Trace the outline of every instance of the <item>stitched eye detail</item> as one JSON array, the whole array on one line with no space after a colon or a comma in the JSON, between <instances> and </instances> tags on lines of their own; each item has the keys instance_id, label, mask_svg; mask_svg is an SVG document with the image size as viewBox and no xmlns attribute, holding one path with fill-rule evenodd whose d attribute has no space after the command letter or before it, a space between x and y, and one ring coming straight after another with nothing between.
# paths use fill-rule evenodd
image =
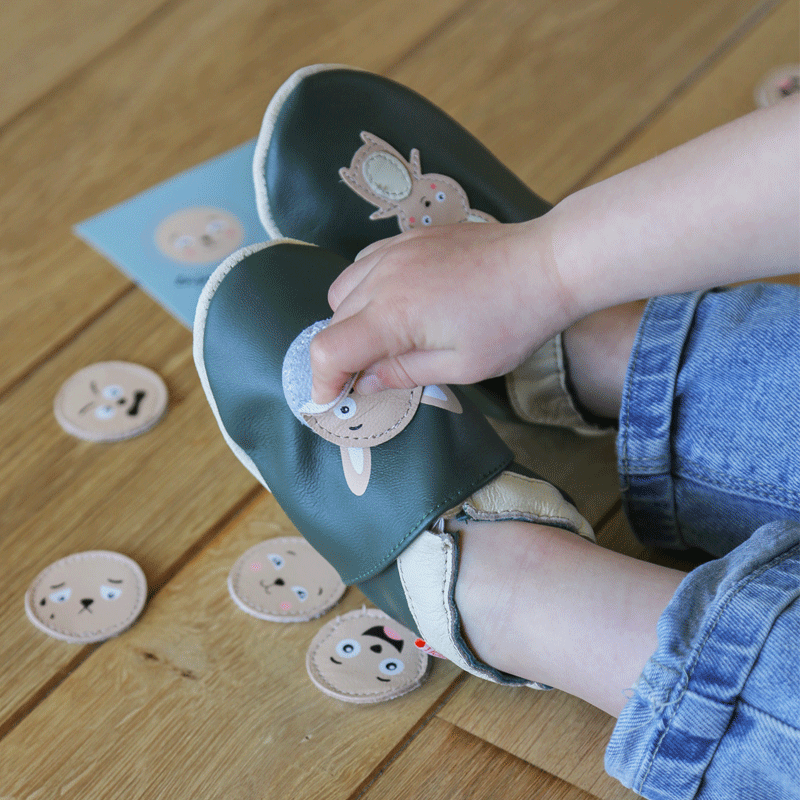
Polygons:
<instances>
[{"instance_id":1,"label":"stitched eye detail","mask_svg":"<svg viewBox=\"0 0 800 800\"><path fill-rule=\"evenodd\" d=\"M333 409L337 418L344 420L352 418L357 411L357 406L354 400L349 398Z\"/></svg>"},{"instance_id":2,"label":"stitched eye detail","mask_svg":"<svg viewBox=\"0 0 800 800\"><path fill-rule=\"evenodd\" d=\"M70 598L71 594L71 589L67 587L59 590L50 594L49 597L50 600L55 603L64 603Z\"/></svg>"},{"instance_id":3,"label":"stitched eye detail","mask_svg":"<svg viewBox=\"0 0 800 800\"><path fill-rule=\"evenodd\" d=\"M354 639L344 639L337 644L336 649L336 653L343 658L352 658L358 655L361 651L361 647L358 641Z\"/></svg>"},{"instance_id":4,"label":"stitched eye detail","mask_svg":"<svg viewBox=\"0 0 800 800\"><path fill-rule=\"evenodd\" d=\"M421 219L423 225L428 226L432 225L432 220L430 216L428 215L424 215Z\"/></svg>"},{"instance_id":5,"label":"stitched eye detail","mask_svg":"<svg viewBox=\"0 0 800 800\"><path fill-rule=\"evenodd\" d=\"M436 200L441 203L442 201L443 203L446 199L446 193L442 191L438 191L436 195Z\"/></svg>"},{"instance_id":6,"label":"stitched eye detail","mask_svg":"<svg viewBox=\"0 0 800 800\"><path fill-rule=\"evenodd\" d=\"M268 557L271 562L277 571L278 570L282 569L285 563L283 557L278 554L269 554Z\"/></svg>"},{"instance_id":7,"label":"stitched eye detail","mask_svg":"<svg viewBox=\"0 0 800 800\"><path fill-rule=\"evenodd\" d=\"M300 586L292 586L292 590L295 594L300 602L306 601L308 597L308 593L306 589Z\"/></svg>"},{"instance_id":8,"label":"stitched eye detail","mask_svg":"<svg viewBox=\"0 0 800 800\"><path fill-rule=\"evenodd\" d=\"M116 385L109 385L104 388L102 392L103 396L107 399L112 400L119 398L123 394L123 390L120 386Z\"/></svg>"},{"instance_id":9,"label":"stitched eye detail","mask_svg":"<svg viewBox=\"0 0 800 800\"><path fill-rule=\"evenodd\" d=\"M404 669L404 663L402 660L395 658L388 658L381 661L378 667L381 673L392 676L402 673Z\"/></svg>"},{"instance_id":10,"label":"stitched eye detail","mask_svg":"<svg viewBox=\"0 0 800 800\"><path fill-rule=\"evenodd\" d=\"M122 592L122 588L105 585L101 585L100 590L101 597L106 600L112 601L117 599L121 596Z\"/></svg>"},{"instance_id":11,"label":"stitched eye detail","mask_svg":"<svg viewBox=\"0 0 800 800\"><path fill-rule=\"evenodd\" d=\"M211 234L217 233L221 231L225 228L225 222L220 219L214 219L209 222L206 227L206 233Z\"/></svg>"},{"instance_id":12,"label":"stitched eye detail","mask_svg":"<svg viewBox=\"0 0 800 800\"><path fill-rule=\"evenodd\" d=\"M112 418L115 414L115 409L111 406L107 405L103 405L96 408L94 413L97 418L101 420L107 420Z\"/></svg>"}]
</instances>

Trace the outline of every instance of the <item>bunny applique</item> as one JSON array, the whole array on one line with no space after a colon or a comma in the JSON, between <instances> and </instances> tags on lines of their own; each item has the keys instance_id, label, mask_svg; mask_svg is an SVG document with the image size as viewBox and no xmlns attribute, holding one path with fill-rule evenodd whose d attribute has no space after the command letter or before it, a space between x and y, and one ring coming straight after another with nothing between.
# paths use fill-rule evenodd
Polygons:
<instances>
[{"instance_id":1,"label":"bunny applique","mask_svg":"<svg viewBox=\"0 0 800 800\"><path fill-rule=\"evenodd\" d=\"M466 193L459 183L443 174L422 173L419 149L412 149L409 162L387 142L368 132L361 132L360 136L364 143L353 156L350 167L340 169L339 174L351 189L378 209L370 215L371 221L396 216L402 232L422 226L437 226L465 222L496 222L491 215L471 208Z\"/></svg>"},{"instance_id":2,"label":"bunny applique","mask_svg":"<svg viewBox=\"0 0 800 800\"><path fill-rule=\"evenodd\" d=\"M363 495L369 483L371 468L371 449L395 437L407 427L420 404L435 406L451 413L462 414L462 405L449 387L441 385L382 391L376 394L363 395L358 392L356 381L358 376L353 376L335 401L325 405L316 405L311 399L311 373L309 355L310 342L316 334L326 327L330 320L323 320L305 329L290 346L283 363L282 378L284 393L290 408L297 419L323 438L340 448L344 475L349 489L357 496Z\"/></svg>"}]
</instances>

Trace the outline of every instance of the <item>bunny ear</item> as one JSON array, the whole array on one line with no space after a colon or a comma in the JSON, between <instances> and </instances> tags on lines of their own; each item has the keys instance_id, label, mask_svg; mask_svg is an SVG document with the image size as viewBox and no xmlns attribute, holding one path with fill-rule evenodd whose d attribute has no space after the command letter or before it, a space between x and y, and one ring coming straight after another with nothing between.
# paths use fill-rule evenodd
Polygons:
<instances>
[{"instance_id":1,"label":"bunny ear","mask_svg":"<svg viewBox=\"0 0 800 800\"><path fill-rule=\"evenodd\" d=\"M353 494L360 497L365 492L368 485L371 471L371 453L369 448L358 448L340 447L344 474L348 486Z\"/></svg>"},{"instance_id":2,"label":"bunny ear","mask_svg":"<svg viewBox=\"0 0 800 800\"><path fill-rule=\"evenodd\" d=\"M421 399L421 403L434 406L458 414L462 413L463 409L458 399L452 391L447 385L442 384L440 385L431 385L424 387L423 393Z\"/></svg>"},{"instance_id":3,"label":"bunny ear","mask_svg":"<svg viewBox=\"0 0 800 800\"><path fill-rule=\"evenodd\" d=\"M412 148L410 156L410 165L413 179L419 180L422 176L420 154L419 150L416 148Z\"/></svg>"},{"instance_id":4,"label":"bunny ear","mask_svg":"<svg viewBox=\"0 0 800 800\"><path fill-rule=\"evenodd\" d=\"M388 152L375 152L366 157L362 165L362 173L365 183L375 195L383 200L395 203L402 201L411 194L413 184L412 176L406 163L399 158Z\"/></svg>"},{"instance_id":5,"label":"bunny ear","mask_svg":"<svg viewBox=\"0 0 800 800\"><path fill-rule=\"evenodd\" d=\"M367 132L361 132L361 138L364 143L354 154L349 168L339 169L340 176L357 194L382 210L381 216L391 216L396 213L396 205L410 195L413 185L412 168L402 155L383 140Z\"/></svg>"}]
</instances>

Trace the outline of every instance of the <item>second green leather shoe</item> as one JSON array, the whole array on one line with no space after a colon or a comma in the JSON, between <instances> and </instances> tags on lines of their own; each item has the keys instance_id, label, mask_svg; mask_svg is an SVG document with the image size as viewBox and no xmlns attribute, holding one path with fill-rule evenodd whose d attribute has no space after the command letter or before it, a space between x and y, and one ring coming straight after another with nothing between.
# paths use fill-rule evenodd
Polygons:
<instances>
[{"instance_id":1,"label":"second green leather shoe","mask_svg":"<svg viewBox=\"0 0 800 800\"><path fill-rule=\"evenodd\" d=\"M194 355L201 381L222 433L234 453L260 482L269 488L301 534L335 568L346 584L355 584L382 610L421 636L428 646L477 675L511 685L531 685L478 662L464 643L453 596L457 574L458 539L447 532L445 521L453 516L474 519L521 519L556 526L593 538L590 527L560 490L512 464L512 454L483 416L457 388L442 385L360 396L351 381L334 404L316 407L311 400L307 352L315 331L325 323L327 287L344 266L341 257L317 247L292 241L277 241L241 249L218 267L203 291L196 313Z\"/></svg>"}]
</instances>

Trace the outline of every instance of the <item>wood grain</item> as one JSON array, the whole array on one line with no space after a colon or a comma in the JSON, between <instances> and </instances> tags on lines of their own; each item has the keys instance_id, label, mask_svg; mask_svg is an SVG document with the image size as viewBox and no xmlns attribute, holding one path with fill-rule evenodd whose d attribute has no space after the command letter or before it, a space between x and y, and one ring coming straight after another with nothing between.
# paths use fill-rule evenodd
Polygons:
<instances>
[{"instance_id":1,"label":"wood grain","mask_svg":"<svg viewBox=\"0 0 800 800\"><path fill-rule=\"evenodd\" d=\"M49 0L26 0L26 2L8 2L0 5L0 97L4 98L0 111L0 128L77 72L132 31L165 4L166 0L120 0L112 4L98 0L76 0L54 3Z\"/></svg>"},{"instance_id":2,"label":"wood grain","mask_svg":"<svg viewBox=\"0 0 800 800\"><path fill-rule=\"evenodd\" d=\"M16 345L0 351L0 391L46 357L55 344L65 342L113 302L129 283L112 266L73 238L71 226L183 170L256 136L267 104L275 90L293 70L309 63L343 61L378 71L384 70L444 21L460 4L455 0L407 3L405 14L393 20L391 0L296 2L238 0L210 4L201 0L170 3L130 37L95 61L0 134L0 296L0 338Z\"/></svg>"},{"instance_id":3,"label":"wood grain","mask_svg":"<svg viewBox=\"0 0 800 800\"><path fill-rule=\"evenodd\" d=\"M543 692L525 689L507 690L470 677L439 713L438 717L562 780L603 800L631 800L636 796L605 773L603 766L604 752L615 722L611 717L578 699L557 691Z\"/></svg>"},{"instance_id":4,"label":"wood grain","mask_svg":"<svg viewBox=\"0 0 800 800\"><path fill-rule=\"evenodd\" d=\"M196 545L256 484L223 442L197 378L191 355L189 333L145 296L137 291L124 299L0 403L0 438L5 459L0 464L0 507L3 535L0 545L6 591L0 597L0 658L5 666L0 702L0 720L5 720L75 657L76 649L34 632L22 611L22 600L28 584L49 563L69 553L95 548L122 551L141 565L152 588L159 585L176 562ZM167 383L171 399L167 415L156 428L137 438L112 444L96 444L76 439L60 430L52 411L52 402L62 382L86 364L113 359L133 361L154 369Z\"/></svg>"},{"instance_id":5,"label":"wood grain","mask_svg":"<svg viewBox=\"0 0 800 800\"><path fill-rule=\"evenodd\" d=\"M225 798L229 800L300 797L328 800L348 797L401 742L409 730L436 705L459 673L453 666L438 660L426 685L389 705L353 706L320 694L307 677L304 658L312 637L326 621L366 602L358 590L350 589L341 604L318 621L296 624L268 623L246 615L229 599L226 576L240 554L263 539L297 534L270 496L264 493L152 598L142 617L131 630L103 644L0 743L0 797L27 798L61 796L93 800L115 797L173 800L177 798Z\"/></svg>"},{"instance_id":6,"label":"wood grain","mask_svg":"<svg viewBox=\"0 0 800 800\"><path fill-rule=\"evenodd\" d=\"M615 154L600 165L587 181L594 183L664 152L755 109L754 91L768 72L780 66L800 62L800 6L790 0L782 3L755 27L738 45L723 56L704 74L681 92L678 98L636 134L626 139Z\"/></svg>"},{"instance_id":7,"label":"wood grain","mask_svg":"<svg viewBox=\"0 0 800 800\"><path fill-rule=\"evenodd\" d=\"M571 785L438 718L427 725L402 754L387 767L361 797L365 800L407 800L411 798L447 798L453 800L501 797L505 800L529 800L533 798L552 800L593 800L594 796Z\"/></svg>"},{"instance_id":8,"label":"wood grain","mask_svg":"<svg viewBox=\"0 0 800 800\"><path fill-rule=\"evenodd\" d=\"M545 0L526 3L483 3L393 72L391 76L414 87L458 119L540 195L552 201L559 198L610 149L675 91L677 86L723 44L774 3L723 0L659 2L645 5L635 0L601 0L597 2L561 4L557 8Z\"/></svg>"}]
</instances>

